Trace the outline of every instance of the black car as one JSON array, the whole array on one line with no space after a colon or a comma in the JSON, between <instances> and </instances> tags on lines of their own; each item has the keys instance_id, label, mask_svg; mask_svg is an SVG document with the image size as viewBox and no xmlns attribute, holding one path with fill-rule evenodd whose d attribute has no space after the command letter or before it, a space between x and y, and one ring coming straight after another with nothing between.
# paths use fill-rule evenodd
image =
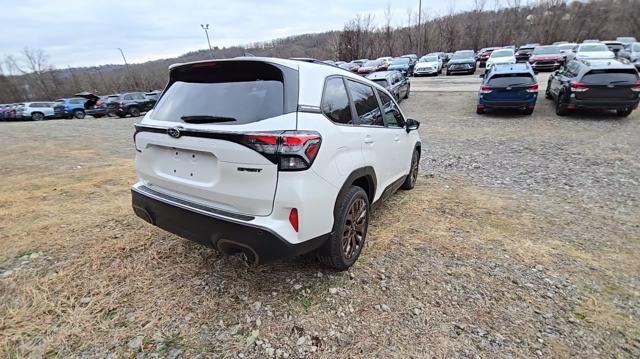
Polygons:
<instances>
[{"instance_id":1,"label":"black car","mask_svg":"<svg viewBox=\"0 0 640 359\"><path fill-rule=\"evenodd\" d=\"M474 74L476 70L476 66L475 53L473 50L461 50L455 52L447 64L447 68L446 75L448 76L457 73Z\"/></svg>"},{"instance_id":2,"label":"black car","mask_svg":"<svg viewBox=\"0 0 640 359\"><path fill-rule=\"evenodd\" d=\"M80 97L86 99L86 101L84 104L84 111L86 115L90 115L95 118L99 118L104 117L108 115L106 104L108 96L98 96L92 93L86 92L83 92L75 94L76 97Z\"/></svg>"},{"instance_id":3,"label":"black car","mask_svg":"<svg viewBox=\"0 0 640 359\"><path fill-rule=\"evenodd\" d=\"M591 109L616 110L618 116L625 117L629 115L637 108L640 101L640 77L635 67L626 60L610 59L584 59L569 61L565 66L551 74L545 94L547 98L556 100L556 114L560 116L568 115L572 110L584 108Z\"/></svg>"},{"instance_id":4,"label":"black car","mask_svg":"<svg viewBox=\"0 0 640 359\"><path fill-rule=\"evenodd\" d=\"M515 52L516 61L519 62L528 62L529 58L533 52L536 46L537 45L525 45L521 47Z\"/></svg>"},{"instance_id":5,"label":"black car","mask_svg":"<svg viewBox=\"0 0 640 359\"><path fill-rule=\"evenodd\" d=\"M120 117L125 117L128 115L135 117L139 116L143 113L149 111L154 105L156 101L148 99L145 95L145 93L139 92L132 92L116 95L111 95L108 97L106 107L109 115L116 115Z\"/></svg>"},{"instance_id":6,"label":"black car","mask_svg":"<svg viewBox=\"0 0 640 359\"><path fill-rule=\"evenodd\" d=\"M617 57L620 51L624 50L624 45L622 42L616 41L602 41L602 43L606 45L608 49L614 53Z\"/></svg>"},{"instance_id":7,"label":"black car","mask_svg":"<svg viewBox=\"0 0 640 359\"><path fill-rule=\"evenodd\" d=\"M366 76L368 79L378 84L388 90L395 98L399 102L403 99L408 98L410 93L410 84L409 80L398 71L381 71L372 73Z\"/></svg>"},{"instance_id":8,"label":"black car","mask_svg":"<svg viewBox=\"0 0 640 359\"><path fill-rule=\"evenodd\" d=\"M409 76L414 72L415 63L408 57L399 57L393 59L387 69L390 71L399 71L405 76Z\"/></svg>"}]
</instances>

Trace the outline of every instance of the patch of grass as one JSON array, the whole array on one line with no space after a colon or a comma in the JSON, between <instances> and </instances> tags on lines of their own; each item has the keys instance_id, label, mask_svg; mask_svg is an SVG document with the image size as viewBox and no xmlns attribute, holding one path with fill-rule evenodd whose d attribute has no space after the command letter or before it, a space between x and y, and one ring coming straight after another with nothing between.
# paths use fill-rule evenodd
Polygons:
<instances>
[{"instance_id":1,"label":"patch of grass","mask_svg":"<svg viewBox=\"0 0 640 359\"><path fill-rule=\"evenodd\" d=\"M23 257L28 256L36 252L30 249L24 249L26 250L22 250L17 253L16 258L20 258Z\"/></svg>"}]
</instances>

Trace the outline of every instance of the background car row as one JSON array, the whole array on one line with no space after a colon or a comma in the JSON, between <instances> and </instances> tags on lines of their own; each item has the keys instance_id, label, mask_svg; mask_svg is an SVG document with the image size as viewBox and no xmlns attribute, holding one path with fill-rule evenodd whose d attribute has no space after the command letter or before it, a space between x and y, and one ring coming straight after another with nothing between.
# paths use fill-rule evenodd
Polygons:
<instances>
[{"instance_id":1,"label":"background car row","mask_svg":"<svg viewBox=\"0 0 640 359\"><path fill-rule=\"evenodd\" d=\"M46 119L83 119L87 115L97 118L112 116L123 117L129 116L136 117L150 110L158 99L160 91L153 91L149 92L130 92L105 96L100 96L87 92L80 92L69 98L64 98L53 101L37 101L8 104L0 104L0 120L31 120L38 121Z\"/></svg>"}]
</instances>

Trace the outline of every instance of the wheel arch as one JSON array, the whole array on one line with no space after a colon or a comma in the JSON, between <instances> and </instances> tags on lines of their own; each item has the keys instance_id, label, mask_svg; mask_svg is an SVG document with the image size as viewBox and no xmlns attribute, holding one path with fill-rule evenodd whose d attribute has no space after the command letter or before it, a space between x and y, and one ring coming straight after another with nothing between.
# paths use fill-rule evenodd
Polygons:
<instances>
[{"instance_id":1,"label":"wheel arch","mask_svg":"<svg viewBox=\"0 0 640 359\"><path fill-rule=\"evenodd\" d=\"M373 203L377 187L377 177L374 169L370 166L367 166L356 169L347 177L339 191L334 206L334 219L337 214L338 203L351 186L357 186L363 188L363 189L367 195L370 204Z\"/></svg>"}]
</instances>

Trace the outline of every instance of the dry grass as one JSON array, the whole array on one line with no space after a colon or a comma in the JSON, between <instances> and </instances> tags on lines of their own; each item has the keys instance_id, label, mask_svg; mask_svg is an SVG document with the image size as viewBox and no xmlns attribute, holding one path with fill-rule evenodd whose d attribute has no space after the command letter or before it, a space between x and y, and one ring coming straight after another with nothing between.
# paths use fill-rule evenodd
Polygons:
<instances>
[{"instance_id":1,"label":"dry grass","mask_svg":"<svg viewBox=\"0 0 640 359\"><path fill-rule=\"evenodd\" d=\"M123 160L101 167L52 172L37 178L29 175L7 175L2 178L5 191L0 196L0 250L2 262L11 265L21 253L41 251L49 258L0 281L0 347L4 356L65 356L93 346L121 347L133 336L141 334L148 338L160 335L175 346L215 352L241 350L244 343L219 333L223 329L245 321L251 310L243 297L250 296L310 319L327 290L337 279L325 278L311 283L318 290L305 297L289 292L289 279L313 276L319 267L303 262L275 264L267 267L247 268L234 258L220 259L217 254L149 226L134 217L130 209L128 187L134 180L132 162ZM410 259L412 250L425 246L454 256L478 258L507 255L523 263L550 266L569 259L579 265L571 274L576 282L586 278L582 267L598 269L590 280L603 282L615 276L614 269L623 265L638 274L638 242L625 243L627 251L617 254L593 252L546 236L548 222L531 208L524 208L508 194L466 185L462 180L443 183L436 180L422 180L413 192L401 192L392 199L386 209L376 213L371 228L369 245L357 268L360 276L376 276L369 264L385 252L404 251ZM606 294L594 294L591 300L578 310L594 327L636 333L638 322L614 306ZM442 340L436 352L447 355L446 333L437 333ZM263 331L277 330L280 322L276 318L264 324ZM492 285L500 284L461 272L460 279L485 280ZM638 299L638 295L621 288L614 294ZM557 343L558 354L567 349ZM372 314L365 310L360 313L365 318Z\"/></svg>"}]
</instances>

